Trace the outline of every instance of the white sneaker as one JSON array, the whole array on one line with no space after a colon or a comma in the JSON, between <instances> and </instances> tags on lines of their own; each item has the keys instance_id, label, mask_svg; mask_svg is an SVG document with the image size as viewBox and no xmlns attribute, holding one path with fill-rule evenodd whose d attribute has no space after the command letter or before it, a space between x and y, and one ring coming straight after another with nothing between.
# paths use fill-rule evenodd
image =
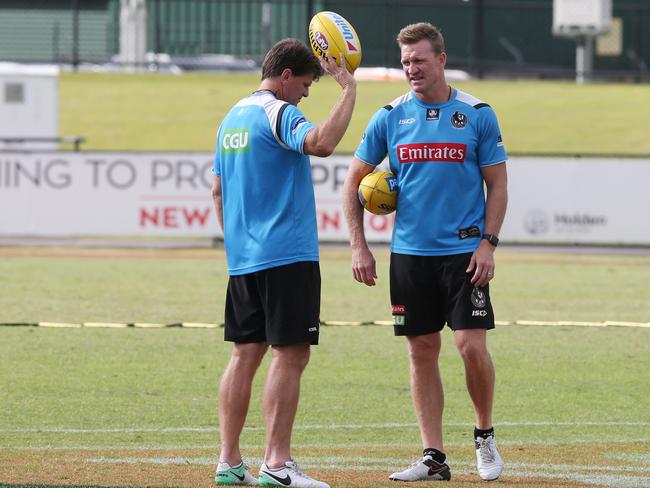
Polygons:
<instances>
[{"instance_id":1,"label":"white sneaker","mask_svg":"<svg viewBox=\"0 0 650 488\"><path fill-rule=\"evenodd\" d=\"M238 485L255 486L259 485L258 480L252 476L248 470L248 467L242 462L235 466L231 466L227 463L218 463L217 469L215 475L215 483L218 485Z\"/></svg>"},{"instance_id":2,"label":"white sneaker","mask_svg":"<svg viewBox=\"0 0 650 488\"><path fill-rule=\"evenodd\" d=\"M259 473L259 481L261 485L268 486L279 486L301 488L331 488L327 483L312 479L300 470L294 460L288 460L283 467L277 468L270 468L265 464L261 465Z\"/></svg>"},{"instance_id":3,"label":"white sneaker","mask_svg":"<svg viewBox=\"0 0 650 488\"><path fill-rule=\"evenodd\" d=\"M477 466L480 477L484 480L489 481L496 480L501 474L504 467L504 463L498 452L496 445L495 437L491 435L486 438L478 437L475 440L476 455L477 461Z\"/></svg>"},{"instance_id":4,"label":"white sneaker","mask_svg":"<svg viewBox=\"0 0 650 488\"><path fill-rule=\"evenodd\" d=\"M410 467L403 471L394 473L389 476L389 479L397 481L406 481L434 480L447 481L451 479L451 474L449 466L445 463L437 463L431 456L427 455L413 463Z\"/></svg>"}]
</instances>

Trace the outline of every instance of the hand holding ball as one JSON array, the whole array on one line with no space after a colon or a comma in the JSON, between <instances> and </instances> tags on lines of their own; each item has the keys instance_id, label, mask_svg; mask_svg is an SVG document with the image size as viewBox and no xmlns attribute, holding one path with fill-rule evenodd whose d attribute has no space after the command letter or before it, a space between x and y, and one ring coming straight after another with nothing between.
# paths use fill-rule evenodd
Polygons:
<instances>
[{"instance_id":1,"label":"hand holding ball","mask_svg":"<svg viewBox=\"0 0 650 488\"><path fill-rule=\"evenodd\" d=\"M309 37L310 45L315 55L323 58L325 54L329 54L338 64L340 61L339 57L342 52L345 59L345 64L348 72L353 73L360 65L362 53L360 40L351 24L341 16L334 12L324 11L316 14L311 20L309 26Z\"/></svg>"}]
</instances>

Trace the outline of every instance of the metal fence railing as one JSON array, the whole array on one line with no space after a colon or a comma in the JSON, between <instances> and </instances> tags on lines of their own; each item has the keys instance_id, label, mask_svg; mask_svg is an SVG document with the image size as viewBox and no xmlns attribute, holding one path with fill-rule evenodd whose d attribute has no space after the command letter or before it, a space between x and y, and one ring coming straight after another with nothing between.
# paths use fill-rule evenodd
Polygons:
<instances>
[{"instance_id":1,"label":"metal fence railing","mask_svg":"<svg viewBox=\"0 0 650 488\"><path fill-rule=\"evenodd\" d=\"M163 58L177 61L187 69L246 69L259 62L270 45L283 37L295 37L307 40L307 25L312 13L322 10L335 10L353 23L361 39L364 52L363 66L398 66L399 55L394 39L401 27L411 22L428 21L442 28L447 42L450 67L463 69L480 76L506 76L571 77L575 75L575 42L552 35L553 0L204 0L147 0L147 48L152 53L148 61L158 66ZM79 63L109 63L119 51L120 23L120 0L37 0L26 2L15 0L0 0L0 60L30 62ZM595 47L594 77L644 81L650 80L650 40L647 27L650 23L650 3L646 0L612 0L615 28L609 36L599 39Z\"/></svg>"}]
</instances>

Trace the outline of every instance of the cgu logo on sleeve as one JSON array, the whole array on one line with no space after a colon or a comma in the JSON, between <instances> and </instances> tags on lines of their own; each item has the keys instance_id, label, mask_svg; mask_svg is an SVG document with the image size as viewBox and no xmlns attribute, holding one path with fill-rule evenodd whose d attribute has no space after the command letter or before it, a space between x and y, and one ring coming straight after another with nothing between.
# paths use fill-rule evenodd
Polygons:
<instances>
[{"instance_id":1,"label":"cgu logo on sleeve","mask_svg":"<svg viewBox=\"0 0 650 488\"><path fill-rule=\"evenodd\" d=\"M221 142L221 149L224 154L243 153L248 153L250 148L249 143L249 128L234 128L230 129L224 129Z\"/></svg>"}]
</instances>

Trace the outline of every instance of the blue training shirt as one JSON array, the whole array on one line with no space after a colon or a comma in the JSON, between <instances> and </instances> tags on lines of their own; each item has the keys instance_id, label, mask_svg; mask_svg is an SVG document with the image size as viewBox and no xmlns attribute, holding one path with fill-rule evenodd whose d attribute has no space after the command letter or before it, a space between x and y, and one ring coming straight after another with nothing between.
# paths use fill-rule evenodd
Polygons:
<instances>
[{"instance_id":1,"label":"blue training shirt","mask_svg":"<svg viewBox=\"0 0 650 488\"><path fill-rule=\"evenodd\" d=\"M229 275L240 275L301 261L319 261L315 202L309 157L303 153L303 143L308 132L314 127L295 106L277 99L270 91L260 91L238 102L225 117L218 131L214 171L221 179L225 245Z\"/></svg>"},{"instance_id":2,"label":"blue training shirt","mask_svg":"<svg viewBox=\"0 0 650 488\"><path fill-rule=\"evenodd\" d=\"M410 92L395 100L374 114L355 153L356 157L366 163L376 166L388 155L391 171L397 176L399 193L391 250L396 253L415 255L448 255L474 251L478 245L484 228L485 198L481 168L505 162L507 158L495 113L489 105L464 92L454 89L449 100L439 104L426 104Z\"/></svg>"}]
</instances>

